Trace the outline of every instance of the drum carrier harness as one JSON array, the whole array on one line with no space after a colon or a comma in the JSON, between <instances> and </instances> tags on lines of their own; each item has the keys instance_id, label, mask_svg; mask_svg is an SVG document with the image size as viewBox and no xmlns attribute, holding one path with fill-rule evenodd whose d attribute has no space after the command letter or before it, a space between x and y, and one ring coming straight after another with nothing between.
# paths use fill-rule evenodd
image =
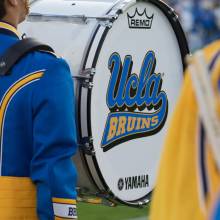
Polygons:
<instances>
[{"instance_id":1,"label":"drum carrier harness","mask_svg":"<svg viewBox=\"0 0 220 220\"><path fill-rule=\"evenodd\" d=\"M20 41L12 46L8 49L6 51L0 58L0 76L6 76L10 74L10 71L16 63L20 60L26 55L31 52L36 51L42 51L54 53L54 51L51 47L36 40L32 38L27 38L20 40Z\"/></svg>"}]
</instances>

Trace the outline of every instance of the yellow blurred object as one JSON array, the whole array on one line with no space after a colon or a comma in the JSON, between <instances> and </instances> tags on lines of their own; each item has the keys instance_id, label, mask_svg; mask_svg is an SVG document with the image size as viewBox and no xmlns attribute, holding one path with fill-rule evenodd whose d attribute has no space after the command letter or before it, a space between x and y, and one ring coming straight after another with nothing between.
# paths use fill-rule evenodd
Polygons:
<instances>
[{"instance_id":1,"label":"yellow blurred object","mask_svg":"<svg viewBox=\"0 0 220 220\"><path fill-rule=\"evenodd\" d=\"M192 82L188 69L186 72L184 83L170 126L167 136L160 166L160 170L156 186L153 197L151 209L150 220L207 220L210 204L218 192L220 183L220 175L214 159L211 147L209 146L208 139L205 135L203 127L200 120L198 107ZM212 67L211 76L212 84L214 88L218 88L218 86L220 75L220 54L214 63L213 61L220 50L220 41L218 41L203 50L207 64L213 63ZM218 100L216 103L217 112L219 113L220 105Z\"/></svg>"}]
</instances>

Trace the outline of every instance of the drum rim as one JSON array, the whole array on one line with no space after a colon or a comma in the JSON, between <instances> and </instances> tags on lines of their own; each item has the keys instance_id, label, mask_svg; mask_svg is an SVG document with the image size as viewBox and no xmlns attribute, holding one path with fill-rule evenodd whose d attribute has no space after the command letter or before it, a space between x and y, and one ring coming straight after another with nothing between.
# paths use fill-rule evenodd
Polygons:
<instances>
[{"instance_id":1,"label":"drum rim","mask_svg":"<svg viewBox=\"0 0 220 220\"><path fill-rule=\"evenodd\" d=\"M177 39L181 54L181 57L183 65L183 70L187 69L186 68L186 64L185 57L190 53L188 45L185 34L175 11L169 6L165 3L161 1L149 0L136 0L136 2L146 2L158 7L161 11L167 18L172 27ZM95 171L99 177L103 187L101 190L93 176L89 166L86 158L87 156L84 152L82 154L84 162L89 174L89 178L91 179L97 190L101 192L104 191L108 193L107 199L109 199L117 202L123 204L134 207L141 206L147 203L148 199L150 198L152 193L154 189L153 189L144 196L136 200L127 201L119 198L110 191L108 185L105 180L101 172L96 156L92 155L88 157L92 157L93 164L96 169ZM92 91L88 89L87 98L87 127L88 137L92 137L91 114L91 103ZM101 26L99 23L95 28L92 36L89 42L86 53L83 59L81 67L82 70L86 70L85 69L92 45ZM79 134L79 140L83 139L82 138L81 121L81 98L82 86L79 86L77 91L78 95L77 100L77 115ZM98 60L99 59L99 55L106 37L110 28L106 27L100 39L95 55L93 59L92 68L95 68ZM109 14L118 3L117 1L110 10L105 15ZM117 13L120 14L122 10L118 10ZM92 143L92 147L94 150L94 146ZM119 1L123 3L123 0ZM93 76L91 80L93 82ZM80 151L84 151L81 148Z\"/></svg>"}]
</instances>

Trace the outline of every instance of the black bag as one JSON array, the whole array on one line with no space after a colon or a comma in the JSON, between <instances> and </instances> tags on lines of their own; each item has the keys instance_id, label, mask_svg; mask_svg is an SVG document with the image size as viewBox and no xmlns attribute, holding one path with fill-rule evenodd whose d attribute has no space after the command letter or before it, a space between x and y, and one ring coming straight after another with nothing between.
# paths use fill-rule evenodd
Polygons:
<instances>
[{"instance_id":1,"label":"black bag","mask_svg":"<svg viewBox=\"0 0 220 220\"><path fill-rule=\"evenodd\" d=\"M13 66L23 57L27 54L33 51L38 51L40 50L54 53L54 51L50 46L43 44L32 38L26 38L22 40L21 40L17 43L8 49L0 58L0 76L5 76L10 74L10 71Z\"/></svg>"}]
</instances>

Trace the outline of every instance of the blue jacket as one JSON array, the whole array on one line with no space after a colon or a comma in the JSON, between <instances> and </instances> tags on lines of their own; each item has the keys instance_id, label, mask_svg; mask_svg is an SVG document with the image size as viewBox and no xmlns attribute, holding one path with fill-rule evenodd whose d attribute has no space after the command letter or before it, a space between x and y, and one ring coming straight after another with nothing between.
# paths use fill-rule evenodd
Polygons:
<instances>
[{"instance_id":1,"label":"blue jacket","mask_svg":"<svg viewBox=\"0 0 220 220\"><path fill-rule=\"evenodd\" d=\"M0 76L0 98L1 102L0 107L0 177L30 178L36 187L37 213L39 219L44 220L68 218L72 219L76 218L76 170L71 158L76 152L77 147L76 142L76 135L74 107L74 95L73 84L69 68L66 62L52 54L45 52L32 52L20 60L13 68L10 75L6 76ZM19 41L17 30L12 26L4 22L0 22L0 56L8 48Z\"/></svg>"}]
</instances>

